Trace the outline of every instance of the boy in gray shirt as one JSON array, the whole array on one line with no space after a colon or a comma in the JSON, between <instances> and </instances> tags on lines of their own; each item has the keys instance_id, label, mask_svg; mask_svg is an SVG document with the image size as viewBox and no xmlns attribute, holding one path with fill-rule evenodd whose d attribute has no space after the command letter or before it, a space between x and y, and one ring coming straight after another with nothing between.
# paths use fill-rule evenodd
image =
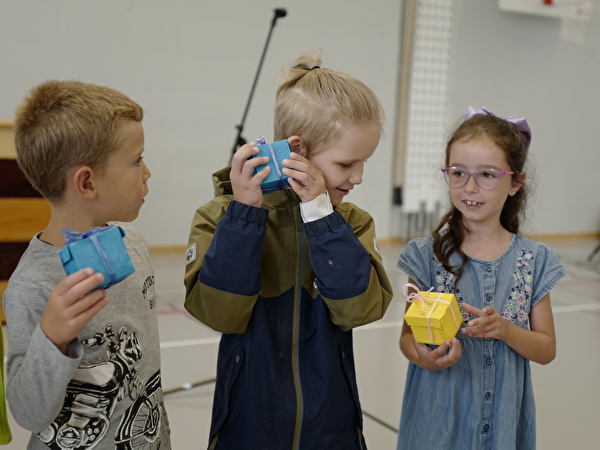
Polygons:
<instances>
[{"instance_id":1,"label":"boy in gray shirt","mask_svg":"<svg viewBox=\"0 0 600 450\"><path fill-rule=\"evenodd\" d=\"M74 81L48 81L32 89L17 110L15 143L19 165L29 180L51 204L52 216L47 228L33 238L10 279L3 299L8 328L7 399L13 416L20 425L33 432L27 449L170 449L170 432L162 395L158 327L155 311L154 275L145 238L135 228L120 225L125 232L124 242L135 269L134 273L110 288L91 290L103 282L103 275L87 267L66 277L58 253L64 245L63 227L82 234L94 227L108 226L112 221L127 222L136 219L148 190L147 183L150 173L143 160L144 141L142 108L122 93L105 87Z\"/></svg>"}]
</instances>

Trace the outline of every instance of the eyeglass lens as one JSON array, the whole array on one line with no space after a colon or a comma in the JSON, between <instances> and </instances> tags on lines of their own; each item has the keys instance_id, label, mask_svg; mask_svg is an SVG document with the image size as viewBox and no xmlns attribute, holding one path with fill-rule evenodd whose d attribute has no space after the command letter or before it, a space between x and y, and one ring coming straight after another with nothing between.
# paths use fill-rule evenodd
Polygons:
<instances>
[{"instance_id":1,"label":"eyeglass lens","mask_svg":"<svg viewBox=\"0 0 600 450\"><path fill-rule=\"evenodd\" d=\"M467 184L469 177L472 176L479 187L485 190L489 190L494 188L499 184L501 175L504 174L491 169L480 169L473 173L470 173L464 169L452 167L444 170L444 175L447 182L451 187L461 187Z\"/></svg>"}]
</instances>

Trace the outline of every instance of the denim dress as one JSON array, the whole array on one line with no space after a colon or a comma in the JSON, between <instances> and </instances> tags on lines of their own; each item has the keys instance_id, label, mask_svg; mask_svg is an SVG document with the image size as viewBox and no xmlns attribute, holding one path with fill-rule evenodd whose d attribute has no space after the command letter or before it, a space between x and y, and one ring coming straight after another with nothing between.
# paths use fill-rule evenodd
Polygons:
<instances>
[{"instance_id":1,"label":"denim dress","mask_svg":"<svg viewBox=\"0 0 600 450\"><path fill-rule=\"evenodd\" d=\"M458 333L463 355L453 366L437 371L426 370L410 363L407 375L398 439L398 450L481 449L489 450L534 449L536 441L535 408L529 361L521 356L499 339L487 338L474 338ZM529 330L529 312L557 283L566 273L556 255L545 245L514 234L511 244L503 255L492 261L470 257L456 289L453 274L445 270L433 253L433 237L419 238L409 242L406 249L400 256L398 267L415 280L422 291L433 287L434 291L456 294L460 306L464 302L478 308L493 306L505 319ZM463 320L462 328L472 317L461 309ZM460 258L455 253L450 260L452 265L460 265Z\"/></svg>"}]
</instances>

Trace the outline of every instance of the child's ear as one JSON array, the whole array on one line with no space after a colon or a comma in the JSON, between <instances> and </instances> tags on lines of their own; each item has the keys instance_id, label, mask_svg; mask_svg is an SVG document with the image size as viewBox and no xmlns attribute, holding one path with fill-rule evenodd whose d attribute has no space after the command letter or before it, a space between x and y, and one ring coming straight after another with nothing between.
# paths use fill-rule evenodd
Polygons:
<instances>
[{"instance_id":1,"label":"child's ear","mask_svg":"<svg viewBox=\"0 0 600 450\"><path fill-rule=\"evenodd\" d=\"M292 151L299 154L304 157L306 157L307 153L307 149L305 144L302 138L296 135L292 136L287 139L289 144L292 149Z\"/></svg>"},{"instance_id":2,"label":"child's ear","mask_svg":"<svg viewBox=\"0 0 600 450\"><path fill-rule=\"evenodd\" d=\"M509 192L509 195L514 196L518 191L521 187L525 180L526 176L526 172L520 172L515 176L513 177L512 182L511 188Z\"/></svg>"},{"instance_id":3,"label":"child's ear","mask_svg":"<svg viewBox=\"0 0 600 450\"><path fill-rule=\"evenodd\" d=\"M87 200L91 200L95 198L97 194L96 186L94 180L95 173L93 169L88 166L81 166L75 170L71 178L71 181L77 195Z\"/></svg>"}]
</instances>

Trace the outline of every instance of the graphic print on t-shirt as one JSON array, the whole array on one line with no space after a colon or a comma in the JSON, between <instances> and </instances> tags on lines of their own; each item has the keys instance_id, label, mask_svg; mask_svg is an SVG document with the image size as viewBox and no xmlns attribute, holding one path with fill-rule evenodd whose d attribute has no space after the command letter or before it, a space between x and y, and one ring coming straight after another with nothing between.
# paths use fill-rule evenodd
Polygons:
<instances>
[{"instance_id":1,"label":"graphic print on t-shirt","mask_svg":"<svg viewBox=\"0 0 600 450\"><path fill-rule=\"evenodd\" d=\"M161 389L160 374L158 370L147 382L141 379L134 365L142 359L141 345L135 333L128 333L126 326L121 327L116 337L112 329L112 324L108 324L104 331L81 343L87 347L96 347L106 345L108 360L78 368L68 386L62 410L52 424L37 437L53 450L91 450L103 439L114 440L115 448L125 450L158 449L160 445L159 433L161 428L163 405L157 398L157 394ZM106 436L110 426L111 418L119 402L128 400L132 403L124 413L114 437Z\"/></svg>"}]
</instances>

